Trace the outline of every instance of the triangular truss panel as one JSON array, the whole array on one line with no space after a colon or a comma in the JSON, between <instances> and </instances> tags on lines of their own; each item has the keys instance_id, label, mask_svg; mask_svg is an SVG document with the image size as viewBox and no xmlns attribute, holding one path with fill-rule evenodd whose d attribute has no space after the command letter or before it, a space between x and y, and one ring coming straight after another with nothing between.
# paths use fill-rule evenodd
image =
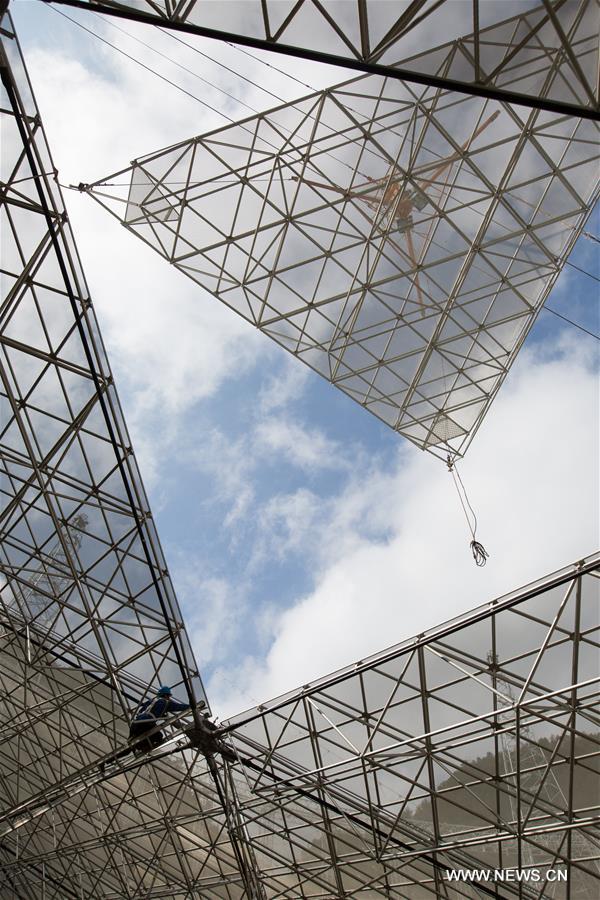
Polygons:
<instances>
[{"instance_id":1,"label":"triangular truss panel","mask_svg":"<svg viewBox=\"0 0 600 900\"><path fill-rule=\"evenodd\" d=\"M600 555L596 555L439 627L235 717L223 726L218 751L176 750L172 739L158 755L99 771L96 748L110 749L115 728L125 738L111 686L46 654L43 633L33 626L27 636L13 635L0 646L0 686L22 712L8 721L0 754L4 800L0 814L0 893L30 900L76 898L261 898L403 898L407 900L485 898L596 900L600 884L600 726L598 688ZM487 871L490 881L462 882L447 873ZM533 873L531 879L492 881L518 869ZM19 803L28 784L34 783L38 793ZM547 870L561 873L556 885L546 880ZM68 775L74 757L80 770Z\"/></svg>"},{"instance_id":2,"label":"triangular truss panel","mask_svg":"<svg viewBox=\"0 0 600 900\"><path fill-rule=\"evenodd\" d=\"M229 838L224 811L203 757L191 751L157 759L151 764L134 760L105 774L98 766L99 755L106 758L113 747L126 745L128 729L122 719L118 692L104 679L81 666L77 646L63 641L63 657L59 659L46 631L32 625L25 635L5 630L0 641L0 684L6 708L1 758L0 863L0 896L32 899L165 897L183 900L196 896L191 886L201 881L203 897L243 898L244 894L237 858Z\"/></svg>"},{"instance_id":3,"label":"triangular truss panel","mask_svg":"<svg viewBox=\"0 0 600 900\"><path fill-rule=\"evenodd\" d=\"M9 15L1 21L0 370L0 685L4 714L0 752L0 896L28 900L205 900L493 898L596 900L600 887L600 822L599 609L600 554L415 638L235 717L216 732L196 711L191 731L182 713L164 728L166 741L153 751L132 754L127 746L129 714L160 680L194 702L204 695L138 473L40 121ZM463 371L490 365L490 349L528 321L553 279L591 203L591 126L544 113L525 121L513 110L478 99L456 104L445 94L415 96L371 78L326 92L140 161L122 202L125 222L203 284L205 279L249 320L289 342L298 301L304 302L298 356L311 346L329 366L326 376L361 395L369 352L382 360L372 380L412 354L410 346L394 357L372 347L387 322L378 308L405 296L393 328L425 344L417 388L423 404L437 400L432 384L461 353ZM450 420L443 405L422 446L451 447ZM413 360L393 375L409 382ZM486 873L475 882L459 878L478 869ZM212 234L212 243L195 244L196 233ZM482 317L476 328L464 326L470 315Z\"/></svg>"},{"instance_id":4,"label":"triangular truss panel","mask_svg":"<svg viewBox=\"0 0 600 900\"><path fill-rule=\"evenodd\" d=\"M414 2L391 2L376 0L229 0L225 23L221 4L202 0L58 0L74 6L137 19L208 36L373 71L381 70L408 80L463 90L549 108L564 107L565 112L599 111L598 60L599 9L595 0L544 0L538 6L525 2L510 3L510 10L521 14L504 23L507 3L478 0L418 0ZM441 33L453 38L471 32L471 36L457 42L449 60L443 50L436 47L435 37ZM548 83L548 75L560 67L563 76Z\"/></svg>"},{"instance_id":5,"label":"triangular truss panel","mask_svg":"<svg viewBox=\"0 0 600 900\"><path fill-rule=\"evenodd\" d=\"M416 90L396 80L368 75L136 160L130 168L87 187L93 196L168 261L413 443L440 456L464 453L550 291L598 195L598 124L427 88ZM440 49L440 59L451 65L464 41ZM567 77L564 61L546 76L548 86Z\"/></svg>"},{"instance_id":6,"label":"triangular truss panel","mask_svg":"<svg viewBox=\"0 0 600 900\"><path fill-rule=\"evenodd\" d=\"M204 694L139 475L39 117L8 14L2 19L2 135L0 217L2 290L0 320L0 613L4 639L41 632L47 657L94 674L120 697L118 715L124 722L129 707L160 682L172 685L180 696L202 701Z\"/></svg>"},{"instance_id":7,"label":"triangular truss panel","mask_svg":"<svg viewBox=\"0 0 600 900\"><path fill-rule=\"evenodd\" d=\"M473 611L454 621L239 716L229 723L240 770L239 802L257 855L265 856L267 896L277 896L276 883L287 885L282 896L305 897L516 897L596 898L600 889L600 719L598 715L598 644L599 556ZM504 871L520 868L537 873L530 882L467 883L449 880L448 871ZM548 868L562 871L556 886L545 880Z\"/></svg>"}]
</instances>

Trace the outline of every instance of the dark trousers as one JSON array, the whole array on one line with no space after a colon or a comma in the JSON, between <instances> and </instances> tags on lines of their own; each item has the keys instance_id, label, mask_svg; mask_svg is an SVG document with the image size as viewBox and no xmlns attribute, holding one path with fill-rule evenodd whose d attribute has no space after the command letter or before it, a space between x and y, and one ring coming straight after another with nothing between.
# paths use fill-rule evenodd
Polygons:
<instances>
[{"instance_id":1,"label":"dark trousers","mask_svg":"<svg viewBox=\"0 0 600 900\"><path fill-rule=\"evenodd\" d=\"M152 720L139 720L131 723L130 729L129 740L132 741L141 737L146 733L153 730L156 726L156 721ZM161 745L164 739L164 735L161 731L157 731L146 739L137 743L133 749L136 752L147 752Z\"/></svg>"}]
</instances>

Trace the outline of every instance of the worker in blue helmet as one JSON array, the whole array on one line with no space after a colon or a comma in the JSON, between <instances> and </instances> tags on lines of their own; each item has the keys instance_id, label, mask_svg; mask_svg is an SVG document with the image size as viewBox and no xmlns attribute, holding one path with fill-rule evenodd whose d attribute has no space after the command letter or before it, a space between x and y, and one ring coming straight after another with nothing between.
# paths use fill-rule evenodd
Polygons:
<instances>
[{"instance_id":1,"label":"worker in blue helmet","mask_svg":"<svg viewBox=\"0 0 600 900\"><path fill-rule=\"evenodd\" d=\"M160 721L172 714L190 709L189 703L181 703L172 699L172 691L170 687L163 685L159 687L155 697L142 703L139 707L130 726L129 741L137 741L133 752L146 752L160 745L164 739L162 731L156 729ZM154 732L145 740L139 741L138 739L148 732Z\"/></svg>"}]
</instances>

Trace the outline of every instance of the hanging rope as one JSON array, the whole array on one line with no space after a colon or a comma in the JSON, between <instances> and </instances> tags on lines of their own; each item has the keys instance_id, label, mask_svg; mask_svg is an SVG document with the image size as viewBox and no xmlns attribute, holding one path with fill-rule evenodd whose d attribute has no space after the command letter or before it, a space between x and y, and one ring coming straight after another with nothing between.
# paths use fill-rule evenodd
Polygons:
<instances>
[{"instance_id":1,"label":"hanging rope","mask_svg":"<svg viewBox=\"0 0 600 900\"><path fill-rule=\"evenodd\" d=\"M465 488L455 463L451 455L447 455L447 467L452 476L457 492L472 538L470 545L471 550L475 562L478 567L483 567L490 556L482 544L476 539L477 521L477 517L470 502Z\"/></svg>"}]
</instances>

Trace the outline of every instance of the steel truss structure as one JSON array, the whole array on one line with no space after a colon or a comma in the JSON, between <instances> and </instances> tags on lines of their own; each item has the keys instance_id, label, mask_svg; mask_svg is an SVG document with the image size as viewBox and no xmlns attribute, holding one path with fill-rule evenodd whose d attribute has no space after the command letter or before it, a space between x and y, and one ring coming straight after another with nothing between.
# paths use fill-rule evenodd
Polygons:
<instances>
[{"instance_id":1,"label":"steel truss structure","mask_svg":"<svg viewBox=\"0 0 600 900\"><path fill-rule=\"evenodd\" d=\"M38 113L8 14L2 21L2 141L0 210L2 295L0 311L0 604L5 629L45 626L44 653L58 658L88 660L87 668L107 683L119 701L119 718L126 720L132 698L140 702L140 686L166 681L194 703L205 698L133 454ZM63 649L77 646L76 658Z\"/></svg>"},{"instance_id":2,"label":"steel truss structure","mask_svg":"<svg viewBox=\"0 0 600 900\"><path fill-rule=\"evenodd\" d=\"M221 4L204 0L50 0L73 6L257 48L388 76L406 82L461 92L566 114L595 117L600 116L600 99L595 45L589 43L590 32L598 34L599 14L596 0L544 0L536 7L526 0L511 3L511 11L523 13L518 19L497 25L505 16L506 4L467 0L400 0L394 3L371 0L233 0L227 3L227 31L223 27ZM436 45L438 34L460 39L449 61ZM548 87L545 75L560 64L565 75ZM527 70L527 80L514 84L514 69Z\"/></svg>"},{"instance_id":3,"label":"steel truss structure","mask_svg":"<svg viewBox=\"0 0 600 900\"><path fill-rule=\"evenodd\" d=\"M368 897L549 896L594 897L600 884L598 651L599 556L449 623L234 719L229 727L245 771L246 795L240 800L256 852L264 858L269 896ZM448 884L446 869L507 868L521 864L540 868L570 866L569 889L553 894L546 888L503 885L498 894L480 888L474 892Z\"/></svg>"},{"instance_id":4,"label":"steel truss structure","mask_svg":"<svg viewBox=\"0 0 600 900\"><path fill-rule=\"evenodd\" d=\"M21 714L11 721L2 752L4 793L14 795L19 783L38 786L36 794L0 814L3 896L30 898L224 898L441 897L562 898L595 900L600 882L600 719L598 715L598 620L600 554L438 628L233 719L225 727L228 752L224 758L189 749L175 754L173 742L152 759L134 760L101 773L97 764L98 745L107 747L114 732L115 694L91 675L89 667L68 665L47 656L33 628L27 638L15 628L0 649L0 679ZM467 884L449 880L448 873L461 869L510 870L519 866L540 874L539 881ZM546 870L560 871L568 880L552 886L545 883Z\"/></svg>"},{"instance_id":5,"label":"steel truss structure","mask_svg":"<svg viewBox=\"0 0 600 900\"><path fill-rule=\"evenodd\" d=\"M428 88L421 89L381 76L365 76L135 160L129 168L82 187L164 258L417 446L444 458L465 453L559 273L598 196L598 123ZM497 58L511 59L512 46L505 36L519 31L523 16L492 28ZM545 74L545 93L568 77L564 55ZM510 68L513 85L529 85L529 59L521 66L513 59ZM460 41L437 50L440 65L450 67L461 45ZM584 48L595 44L594 57L598 62L596 25L589 17L590 32L579 33Z\"/></svg>"},{"instance_id":6,"label":"steel truss structure","mask_svg":"<svg viewBox=\"0 0 600 900\"><path fill-rule=\"evenodd\" d=\"M199 713L192 739L185 714L171 720L166 743L150 754L113 756L126 746L130 713L159 681L168 682L194 705L204 694L137 468L35 102L9 14L0 19L1 129L0 224L2 291L0 302L0 673L4 717L0 750L0 897L22 900L309 898L542 897L596 900L600 883L598 610L599 554L447 624L230 720L216 738L198 740ZM504 869L519 865L534 870L560 869L569 877L567 883L514 882L469 884L450 880L446 872L479 867ZM371 181L359 203L371 216L373 195L388 196L388 219L417 218L424 179L415 177L408 211L393 177Z\"/></svg>"}]
</instances>

